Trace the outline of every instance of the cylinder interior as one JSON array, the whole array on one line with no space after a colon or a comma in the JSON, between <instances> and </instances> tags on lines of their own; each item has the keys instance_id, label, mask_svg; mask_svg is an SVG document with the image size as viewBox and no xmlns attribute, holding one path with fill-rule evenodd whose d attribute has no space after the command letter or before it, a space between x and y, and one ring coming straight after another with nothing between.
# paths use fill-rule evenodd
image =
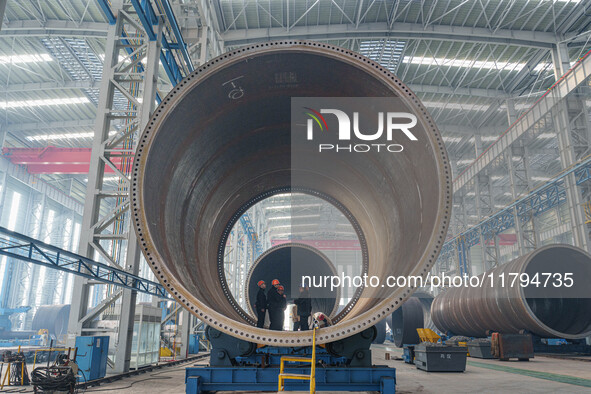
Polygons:
<instances>
[{"instance_id":1,"label":"cylinder interior","mask_svg":"<svg viewBox=\"0 0 591 394\"><path fill-rule=\"evenodd\" d=\"M525 271L530 279L537 276L541 282L537 285L531 284L524 289L524 294L528 306L537 319L552 330L574 336L591 331L591 299L588 295L588 285L591 281L591 262L587 256L574 248L566 247L554 247L535 254L528 264ZM572 280L573 287L565 287L571 283L564 278L567 272ZM545 273L551 273L547 283Z\"/></svg>"},{"instance_id":2,"label":"cylinder interior","mask_svg":"<svg viewBox=\"0 0 591 394\"><path fill-rule=\"evenodd\" d=\"M305 245L291 244L284 244L269 250L258 258L252 267L247 277L247 285L246 289L250 315L255 319L254 306L258 289L258 281L263 279L269 288L273 279L278 279L286 288L287 302L292 303L299 295L299 287L301 283L298 279L305 275L324 276L336 275L336 271L329 259L317 249ZM340 287L334 290L311 287L310 294L312 309L312 314L316 312L322 312L332 318L337 311L340 299Z\"/></svg>"}]
</instances>

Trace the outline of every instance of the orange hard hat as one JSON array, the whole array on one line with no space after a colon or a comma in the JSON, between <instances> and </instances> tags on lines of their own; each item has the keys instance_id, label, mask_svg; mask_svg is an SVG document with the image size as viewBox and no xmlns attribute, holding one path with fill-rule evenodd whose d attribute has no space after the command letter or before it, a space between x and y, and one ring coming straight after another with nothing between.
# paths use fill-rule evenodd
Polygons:
<instances>
[{"instance_id":1,"label":"orange hard hat","mask_svg":"<svg viewBox=\"0 0 591 394\"><path fill-rule=\"evenodd\" d=\"M258 281L257 285L260 287L262 284L265 284L264 280L259 280L261 281Z\"/></svg>"},{"instance_id":2,"label":"orange hard hat","mask_svg":"<svg viewBox=\"0 0 591 394\"><path fill-rule=\"evenodd\" d=\"M277 290L284 290L284 287L281 285L280 284L277 288Z\"/></svg>"},{"instance_id":3,"label":"orange hard hat","mask_svg":"<svg viewBox=\"0 0 591 394\"><path fill-rule=\"evenodd\" d=\"M272 281L272 285L279 285L280 283L278 279L273 279Z\"/></svg>"}]
</instances>

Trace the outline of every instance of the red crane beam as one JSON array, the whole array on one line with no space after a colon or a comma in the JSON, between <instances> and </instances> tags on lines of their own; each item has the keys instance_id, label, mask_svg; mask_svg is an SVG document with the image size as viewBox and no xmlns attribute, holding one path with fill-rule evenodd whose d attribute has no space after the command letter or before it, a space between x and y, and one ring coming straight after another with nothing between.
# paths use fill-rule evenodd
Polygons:
<instances>
[{"instance_id":1,"label":"red crane beam","mask_svg":"<svg viewBox=\"0 0 591 394\"><path fill-rule=\"evenodd\" d=\"M59 148L50 146L45 148L3 148L2 152L6 158L10 160L13 164L26 166L30 174L88 174L89 170L91 153L91 148ZM117 152L112 152L109 160L120 170L125 159L129 157L127 152L123 151L121 153ZM105 173L114 173L112 167L105 165Z\"/></svg>"}]
</instances>

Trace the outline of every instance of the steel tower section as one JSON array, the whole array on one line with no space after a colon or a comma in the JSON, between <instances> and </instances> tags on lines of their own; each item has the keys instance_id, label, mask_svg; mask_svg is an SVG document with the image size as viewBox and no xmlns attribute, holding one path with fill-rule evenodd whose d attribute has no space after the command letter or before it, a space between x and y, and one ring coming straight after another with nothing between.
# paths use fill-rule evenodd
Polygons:
<instances>
[{"instance_id":1,"label":"steel tower section","mask_svg":"<svg viewBox=\"0 0 591 394\"><path fill-rule=\"evenodd\" d=\"M129 215L129 172L139 133L147 123L154 108L157 92L157 81L164 20L160 17L150 18L151 32L147 32L133 6L133 1L121 0L110 3L113 19L108 30L103 71L88 180L88 184L78 253L91 259L100 256L100 260L113 267L124 270L133 275L138 275L141 254ZM93 329L86 327L91 320L121 297L121 312L114 364L115 373L129 370L136 292L129 289L117 290L102 295L100 304L89 310L90 293L98 283L77 276L74 285L73 298L68 331L68 344L72 347L76 336L91 334ZM117 189L103 187L106 167L111 168L119 179ZM100 215L101 208L106 207L108 214ZM121 165L114 164L114 158L123 160ZM120 129L114 132L116 124Z\"/></svg>"}]
</instances>

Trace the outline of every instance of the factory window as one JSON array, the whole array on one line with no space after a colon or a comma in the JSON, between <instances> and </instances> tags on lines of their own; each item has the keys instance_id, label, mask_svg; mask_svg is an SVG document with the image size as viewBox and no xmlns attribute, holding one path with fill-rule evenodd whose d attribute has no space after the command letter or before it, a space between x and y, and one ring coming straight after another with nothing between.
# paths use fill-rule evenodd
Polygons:
<instances>
[{"instance_id":1,"label":"factory window","mask_svg":"<svg viewBox=\"0 0 591 394\"><path fill-rule=\"evenodd\" d=\"M10 210L7 212L9 213L8 222L6 226L9 230L14 231L16 230L18 216L22 195L16 191L12 191L10 201ZM2 256L0 263L0 278L5 278L5 272L7 264L7 256Z\"/></svg>"},{"instance_id":2,"label":"factory window","mask_svg":"<svg viewBox=\"0 0 591 394\"><path fill-rule=\"evenodd\" d=\"M51 303L49 299L42 299L45 298L50 297L46 292L52 292L56 290L55 276L57 272L53 269L49 274L49 278L47 267L43 266L39 268L39 272L37 278L37 282L32 290L36 292L34 305L40 305L48 303ZM56 211L50 209L47 214L43 242L50 244L52 244L52 238L56 238L54 232L53 234Z\"/></svg>"}]
</instances>

